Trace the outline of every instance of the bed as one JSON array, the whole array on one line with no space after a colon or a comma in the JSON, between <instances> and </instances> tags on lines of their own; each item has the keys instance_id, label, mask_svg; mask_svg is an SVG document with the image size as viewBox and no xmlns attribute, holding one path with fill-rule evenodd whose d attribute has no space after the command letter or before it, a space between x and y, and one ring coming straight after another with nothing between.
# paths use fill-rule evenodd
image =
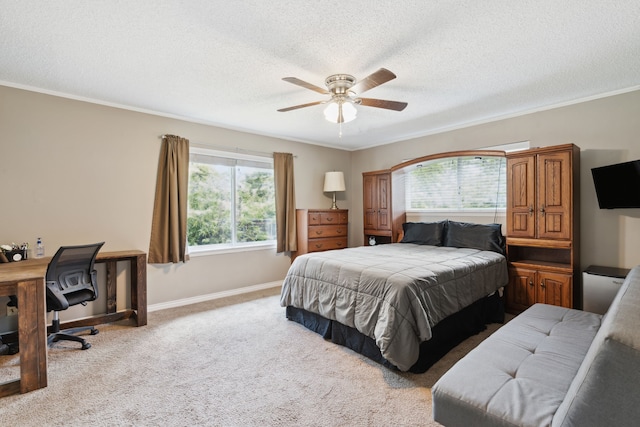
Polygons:
<instances>
[{"instance_id":1,"label":"bed","mask_svg":"<svg viewBox=\"0 0 640 427\"><path fill-rule=\"evenodd\" d=\"M404 371L423 372L462 340L484 329L488 322L503 322L504 314L500 291L508 282L506 259L504 255L504 241L499 224L485 225L448 221L403 224L404 235L400 243L358 247L305 254L294 259L283 283L280 304L286 308L286 316L338 344L344 345L384 365Z\"/></svg>"}]
</instances>

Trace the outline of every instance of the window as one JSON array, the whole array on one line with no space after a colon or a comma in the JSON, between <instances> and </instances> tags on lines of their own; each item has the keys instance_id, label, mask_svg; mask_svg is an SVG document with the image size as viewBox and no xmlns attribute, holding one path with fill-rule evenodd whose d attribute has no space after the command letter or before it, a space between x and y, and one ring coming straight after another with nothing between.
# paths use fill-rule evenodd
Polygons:
<instances>
[{"instance_id":1,"label":"window","mask_svg":"<svg viewBox=\"0 0 640 427\"><path fill-rule=\"evenodd\" d=\"M408 210L437 211L435 210L458 211L506 210L506 158L487 156L482 157L466 156L430 160L413 166L407 173L406 185L406 206Z\"/></svg>"},{"instance_id":2,"label":"window","mask_svg":"<svg viewBox=\"0 0 640 427\"><path fill-rule=\"evenodd\" d=\"M273 169L273 162L271 158L196 148L191 148L190 152L187 224L187 236L190 249L194 251L252 246L275 242L275 199Z\"/></svg>"}]
</instances>

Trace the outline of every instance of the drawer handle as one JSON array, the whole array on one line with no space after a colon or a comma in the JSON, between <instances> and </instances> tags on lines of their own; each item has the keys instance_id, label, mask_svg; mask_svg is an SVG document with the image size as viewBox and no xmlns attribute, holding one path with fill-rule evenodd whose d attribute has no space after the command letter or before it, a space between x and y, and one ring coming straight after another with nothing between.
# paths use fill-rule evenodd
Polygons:
<instances>
[{"instance_id":1,"label":"drawer handle","mask_svg":"<svg viewBox=\"0 0 640 427\"><path fill-rule=\"evenodd\" d=\"M336 246L340 247L343 246L343 243L341 242L338 242L337 241Z\"/></svg>"},{"instance_id":2,"label":"drawer handle","mask_svg":"<svg viewBox=\"0 0 640 427\"><path fill-rule=\"evenodd\" d=\"M316 243L315 245L316 249L319 249L323 247L323 245L319 243Z\"/></svg>"},{"instance_id":3,"label":"drawer handle","mask_svg":"<svg viewBox=\"0 0 640 427\"><path fill-rule=\"evenodd\" d=\"M328 217L325 219L329 222L333 221L334 218L332 217Z\"/></svg>"},{"instance_id":4,"label":"drawer handle","mask_svg":"<svg viewBox=\"0 0 640 427\"><path fill-rule=\"evenodd\" d=\"M316 235L322 235L323 233L323 231L321 230L317 230L315 231Z\"/></svg>"},{"instance_id":5,"label":"drawer handle","mask_svg":"<svg viewBox=\"0 0 640 427\"><path fill-rule=\"evenodd\" d=\"M336 232L337 234L341 234L342 233L342 229L337 229Z\"/></svg>"}]
</instances>

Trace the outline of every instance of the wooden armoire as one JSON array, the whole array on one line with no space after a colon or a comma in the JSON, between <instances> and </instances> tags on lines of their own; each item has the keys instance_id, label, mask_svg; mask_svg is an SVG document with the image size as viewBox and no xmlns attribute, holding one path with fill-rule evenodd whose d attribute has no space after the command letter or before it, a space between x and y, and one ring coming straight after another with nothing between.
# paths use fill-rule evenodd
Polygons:
<instances>
[{"instance_id":1,"label":"wooden armoire","mask_svg":"<svg viewBox=\"0 0 640 427\"><path fill-rule=\"evenodd\" d=\"M579 240L580 148L572 144L532 149L507 154L507 221L506 236L510 283L506 291L507 311L514 313L519 313L535 303L539 302L573 308L581 308L579 261Z\"/></svg>"},{"instance_id":2,"label":"wooden armoire","mask_svg":"<svg viewBox=\"0 0 640 427\"><path fill-rule=\"evenodd\" d=\"M383 244L396 242L405 218L404 188L401 187L403 180L398 178L405 172L401 171L382 170L363 173L363 184L364 244L369 245L372 237L375 244Z\"/></svg>"}]
</instances>

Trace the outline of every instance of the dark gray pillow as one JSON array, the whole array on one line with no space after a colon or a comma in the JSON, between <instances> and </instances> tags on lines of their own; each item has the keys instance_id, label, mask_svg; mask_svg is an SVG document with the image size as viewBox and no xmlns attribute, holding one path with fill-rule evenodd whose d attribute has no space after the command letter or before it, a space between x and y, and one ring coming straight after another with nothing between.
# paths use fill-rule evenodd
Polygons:
<instances>
[{"instance_id":1,"label":"dark gray pillow","mask_svg":"<svg viewBox=\"0 0 640 427\"><path fill-rule=\"evenodd\" d=\"M404 235L400 243L411 243L423 245L442 246L442 241L445 225L445 221L439 221L441 222L419 223L408 222L403 224Z\"/></svg>"},{"instance_id":2,"label":"dark gray pillow","mask_svg":"<svg viewBox=\"0 0 640 427\"><path fill-rule=\"evenodd\" d=\"M448 221L444 237L444 246L452 247L471 248L492 251L505 255L505 242L501 230L501 224L479 224Z\"/></svg>"}]
</instances>

